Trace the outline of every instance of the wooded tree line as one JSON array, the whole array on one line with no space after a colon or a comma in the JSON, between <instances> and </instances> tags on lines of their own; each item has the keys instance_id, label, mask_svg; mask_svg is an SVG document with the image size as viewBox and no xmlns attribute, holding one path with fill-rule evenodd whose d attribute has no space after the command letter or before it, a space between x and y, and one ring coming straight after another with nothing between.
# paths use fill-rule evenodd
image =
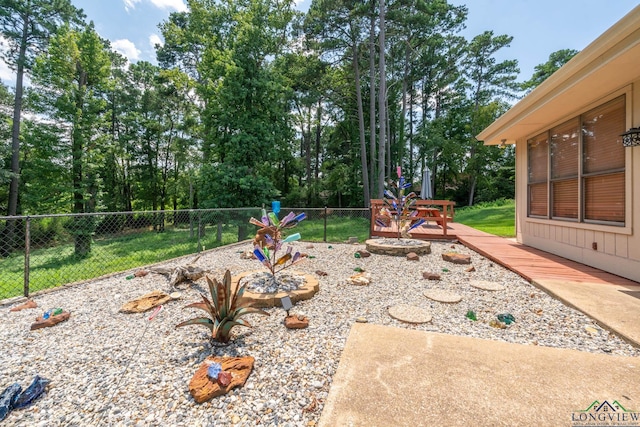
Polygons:
<instances>
[{"instance_id":1,"label":"wooded tree line","mask_svg":"<svg viewBox=\"0 0 640 427\"><path fill-rule=\"evenodd\" d=\"M281 0L188 0L188 11L173 13L159 26L165 43L157 46L157 65L143 61L131 63L114 51L70 0L0 0L0 31L6 43L2 58L15 73L15 87L0 86L0 163L0 214L29 214L259 206L277 198L285 206L368 206L368 199L382 196L385 181L400 164L407 179L419 185L423 169L430 168L434 198L452 199L461 205L513 196L514 150L485 146L473 137L508 108L511 102L535 86L570 58L576 51L559 51L525 84L517 83L518 65L516 60L497 61L496 53L508 47L512 37L487 31L468 40L461 36L468 8L449 4L446 0L314 0L307 14L294 10L294 2Z\"/></svg>"}]
</instances>

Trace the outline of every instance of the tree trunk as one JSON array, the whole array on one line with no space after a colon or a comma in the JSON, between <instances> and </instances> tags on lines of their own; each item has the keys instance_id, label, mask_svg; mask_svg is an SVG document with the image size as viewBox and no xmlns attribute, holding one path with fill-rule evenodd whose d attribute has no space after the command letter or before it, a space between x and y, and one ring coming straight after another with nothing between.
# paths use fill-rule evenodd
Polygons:
<instances>
[{"instance_id":1,"label":"tree trunk","mask_svg":"<svg viewBox=\"0 0 640 427\"><path fill-rule=\"evenodd\" d=\"M400 118L397 157L397 164L403 166L405 146L405 125L407 106L408 77L409 71L410 49L408 43L406 47L405 61L403 69L402 90L402 105ZM411 168L409 168L409 174L404 174L408 181L412 181Z\"/></svg>"},{"instance_id":2,"label":"tree trunk","mask_svg":"<svg viewBox=\"0 0 640 427\"><path fill-rule=\"evenodd\" d=\"M474 175L471 180L469 192L468 205L469 206L473 206L474 202L475 189L477 184L477 177Z\"/></svg>"},{"instance_id":3,"label":"tree trunk","mask_svg":"<svg viewBox=\"0 0 640 427\"><path fill-rule=\"evenodd\" d=\"M238 225L238 237L237 235L238 242L245 240L247 238L248 228L247 224L246 223L242 223Z\"/></svg>"},{"instance_id":4,"label":"tree trunk","mask_svg":"<svg viewBox=\"0 0 640 427\"><path fill-rule=\"evenodd\" d=\"M322 107L321 100L318 100L317 112L317 116L315 146L315 156L314 173L314 177L315 181L318 181L319 175L320 151L321 133L321 129Z\"/></svg>"},{"instance_id":5,"label":"tree trunk","mask_svg":"<svg viewBox=\"0 0 640 427\"><path fill-rule=\"evenodd\" d=\"M383 197L385 178L386 130L386 75L385 52L385 0L379 0L380 7L379 16L379 51L380 55L379 60L380 85L378 102L380 121L379 152L378 153L378 199Z\"/></svg>"},{"instance_id":6,"label":"tree trunk","mask_svg":"<svg viewBox=\"0 0 640 427\"><path fill-rule=\"evenodd\" d=\"M84 98L88 77L78 63L78 83L75 104L76 110L72 132L72 176L73 198L73 213L82 213L86 212L85 200L84 196L85 188L83 161L85 148L84 139L85 138L81 115L84 110ZM88 256L91 250L91 240L93 217L77 217L75 223L75 256L82 258Z\"/></svg>"},{"instance_id":7,"label":"tree trunk","mask_svg":"<svg viewBox=\"0 0 640 427\"><path fill-rule=\"evenodd\" d=\"M307 124L307 129L305 133L303 130L305 141L304 140L305 152L305 175L306 179L307 199L307 205L311 205L311 186L312 182L311 175L311 127L312 116L311 107L310 105L308 109Z\"/></svg>"},{"instance_id":8,"label":"tree trunk","mask_svg":"<svg viewBox=\"0 0 640 427\"><path fill-rule=\"evenodd\" d=\"M409 92L410 99L409 106L409 168L409 173L412 180L415 176L414 152L413 131L413 109L414 97L413 84L412 82Z\"/></svg>"},{"instance_id":9,"label":"tree trunk","mask_svg":"<svg viewBox=\"0 0 640 427\"><path fill-rule=\"evenodd\" d=\"M16 83L13 114L12 133L11 175L7 216L16 216L18 211L19 180L20 178L20 139L21 113L23 97L23 88L24 66L26 58L26 53L29 22L29 17L25 16L24 20L17 64ZM7 255L16 246L15 231L16 224L14 220L8 220L6 226L5 237L7 244ZM3 248L3 257L5 251Z\"/></svg>"},{"instance_id":10,"label":"tree trunk","mask_svg":"<svg viewBox=\"0 0 640 427\"><path fill-rule=\"evenodd\" d=\"M357 103L359 134L360 151L362 174L364 206L369 206L370 200L368 169L367 168L367 159L365 135L364 117L360 77L358 50L357 42L354 41L353 46L353 62Z\"/></svg>"},{"instance_id":11,"label":"tree trunk","mask_svg":"<svg viewBox=\"0 0 640 427\"><path fill-rule=\"evenodd\" d=\"M370 55L369 67L370 91L370 137L369 170L370 194L377 194L376 187L376 102L376 83L375 60L375 0L372 0L371 4L372 6L370 21L369 53Z\"/></svg>"}]
</instances>

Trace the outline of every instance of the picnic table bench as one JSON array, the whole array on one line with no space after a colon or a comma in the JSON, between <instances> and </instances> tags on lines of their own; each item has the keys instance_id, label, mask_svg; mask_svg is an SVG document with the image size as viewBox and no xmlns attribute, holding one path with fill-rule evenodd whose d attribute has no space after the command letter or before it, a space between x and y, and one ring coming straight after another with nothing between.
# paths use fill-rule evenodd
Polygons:
<instances>
[{"instance_id":1,"label":"picnic table bench","mask_svg":"<svg viewBox=\"0 0 640 427\"><path fill-rule=\"evenodd\" d=\"M427 222L432 221L442 228L444 237L447 235L447 222L453 222L454 216L454 210L455 202L444 200L417 200L414 205L417 215L407 218L414 222L422 218ZM385 236L390 233L388 231L376 230L375 225L376 219L380 217L380 212L385 206L384 199L371 199L371 235Z\"/></svg>"}]
</instances>

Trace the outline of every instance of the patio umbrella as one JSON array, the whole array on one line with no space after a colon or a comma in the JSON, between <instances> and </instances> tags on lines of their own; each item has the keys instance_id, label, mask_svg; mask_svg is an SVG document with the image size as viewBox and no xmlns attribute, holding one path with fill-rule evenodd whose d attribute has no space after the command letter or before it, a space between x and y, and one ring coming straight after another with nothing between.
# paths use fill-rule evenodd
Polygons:
<instances>
[{"instance_id":1,"label":"patio umbrella","mask_svg":"<svg viewBox=\"0 0 640 427\"><path fill-rule=\"evenodd\" d=\"M432 199L433 195L431 187L431 174L429 168L425 168L423 172L422 182L421 189L421 198L424 199Z\"/></svg>"}]
</instances>

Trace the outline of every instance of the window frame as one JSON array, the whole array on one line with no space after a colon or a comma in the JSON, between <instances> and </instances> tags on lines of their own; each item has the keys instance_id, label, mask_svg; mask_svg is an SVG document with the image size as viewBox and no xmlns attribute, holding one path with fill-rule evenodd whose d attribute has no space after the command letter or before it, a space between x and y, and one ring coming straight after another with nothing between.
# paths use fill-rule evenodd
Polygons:
<instances>
[{"instance_id":1,"label":"window frame","mask_svg":"<svg viewBox=\"0 0 640 427\"><path fill-rule=\"evenodd\" d=\"M629 217L630 207L630 157L628 151L624 147L624 167L592 173L584 173L585 165L584 153L585 147L583 128L587 113L622 99L624 107L624 113L625 128L620 132L624 132L628 128L631 120L631 89L627 87L605 98L593 103L558 121L524 140L526 157L526 217L528 221L545 223L554 222L574 224L580 228L586 227L605 230L613 227L628 234L631 230ZM561 181L566 178L552 178L552 139L551 130L576 120L578 124L578 173L577 177L578 213L577 218L569 218L557 216L553 216L553 188L552 183ZM615 221L586 219L586 207L585 180L596 175L616 174L624 173L624 221ZM543 136L547 139L547 177L546 182L547 186L546 215L531 215L531 196L532 186L542 184L541 180L531 181L531 144Z\"/></svg>"}]
</instances>

